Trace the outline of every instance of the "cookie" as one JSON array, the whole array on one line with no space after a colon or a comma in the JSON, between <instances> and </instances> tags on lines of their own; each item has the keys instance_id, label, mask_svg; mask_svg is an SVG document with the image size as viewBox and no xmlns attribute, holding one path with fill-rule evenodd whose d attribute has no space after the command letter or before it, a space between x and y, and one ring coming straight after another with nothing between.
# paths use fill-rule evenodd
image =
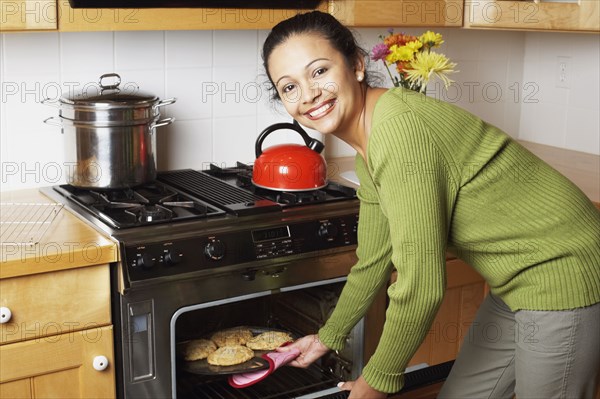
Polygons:
<instances>
[{"instance_id":1,"label":"cookie","mask_svg":"<svg viewBox=\"0 0 600 399\"><path fill-rule=\"evenodd\" d=\"M219 348L208 356L207 360L209 364L220 366L229 366L243 363L253 358L254 354L253 350L245 346L239 345L234 345L230 346L224 346Z\"/></svg>"},{"instance_id":2,"label":"cookie","mask_svg":"<svg viewBox=\"0 0 600 399\"><path fill-rule=\"evenodd\" d=\"M273 350L279 347L284 343L293 341L293 340L289 333L277 331L269 331L260 334L247 341L246 346L255 350Z\"/></svg>"},{"instance_id":3,"label":"cookie","mask_svg":"<svg viewBox=\"0 0 600 399\"><path fill-rule=\"evenodd\" d=\"M251 339L253 336L252 332L248 329L243 327L236 327L230 329L222 330L217 332L212 335L211 340L215 342L218 347L238 345L245 345L247 341Z\"/></svg>"},{"instance_id":4,"label":"cookie","mask_svg":"<svg viewBox=\"0 0 600 399\"><path fill-rule=\"evenodd\" d=\"M179 351L184 360L188 361L192 361L204 359L208 357L210 353L214 352L217 348L216 344L212 341L207 339L196 339L194 340L188 341L181 344Z\"/></svg>"}]
</instances>

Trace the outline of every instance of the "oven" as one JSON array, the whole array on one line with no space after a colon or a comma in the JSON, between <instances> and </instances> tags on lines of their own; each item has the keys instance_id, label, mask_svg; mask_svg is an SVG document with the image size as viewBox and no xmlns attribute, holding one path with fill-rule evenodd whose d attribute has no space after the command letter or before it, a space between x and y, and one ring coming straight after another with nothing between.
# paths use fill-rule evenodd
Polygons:
<instances>
[{"instance_id":1,"label":"oven","mask_svg":"<svg viewBox=\"0 0 600 399\"><path fill-rule=\"evenodd\" d=\"M359 376L362 367L364 330L362 322L357 325L350 336L345 350L338 353L333 352L308 369L283 367L258 384L239 390L228 385L227 376L198 374L188 371L185 363L177 358L177 343L203 336L224 328L242 326L281 329L292 332L296 336L314 333L327 317L334 305L344 283L345 277L334 277L332 273L310 273L304 261L280 265L261 269L253 280L248 280L244 272L207 279L190 279L169 284L165 286L138 290L115 298L120 308L121 337L117 350L122 354L120 396L128 398L168 397L189 398L275 398L324 397L337 391L336 382ZM313 266L318 267L333 258L316 260Z\"/></svg>"},{"instance_id":2,"label":"oven","mask_svg":"<svg viewBox=\"0 0 600 399\"><path fill-rule=\"evenodd\" d=\"M344 350L330 353L306 369L282 367L261 382L246 388L232 388L226 375L193 371L178 355L178 344L226 328L244 326L251 328L285 330L297 337L316 333L334 308L350 269L356 261L355 251L358 220L358 202L354 189L331 182L326 188L309 192L284 193L255 188L248 184L249 167L239 164L233 168L199 171L185 170L160 173L157 181L147 186L119 192L92 192L64 185L42 189L45 194L63 203L78 216L110 235L118 242L120 260L111 270L112 302L116 359L117 395L121 398L346 398L336 386L338 382L358 377L365 362L365 324L363 319L352 330Z\"/></svg>"}]
</instances>

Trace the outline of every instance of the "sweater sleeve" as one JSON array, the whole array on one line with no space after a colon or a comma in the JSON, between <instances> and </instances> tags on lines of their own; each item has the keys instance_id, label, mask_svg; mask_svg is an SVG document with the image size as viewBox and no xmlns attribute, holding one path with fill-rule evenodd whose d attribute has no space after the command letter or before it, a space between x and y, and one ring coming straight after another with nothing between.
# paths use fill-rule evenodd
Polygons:
<instances>
[{"instance_id":1,"label":"sweater sleeve","mask_svg":"<svg viewBox=\"0 0 600 399\"><path fill-rule=\"evenodd\" d=\"M360 203L358 231L358 246L356 252L358 261L352 268L334 311L319 332L319 338L328 347L335 350L343 349L347 336L352 328L365 314L380 288L388 281L392 270L391 260L391 244L389 238L389 230L386 219L381 212L379 205L378 197L365 165L361 157L357 154L356 165L356 171L361 183L357 193Z\"/></svg>"},{"instance_id":2,"label":"sweater sleeve","mask_svg":"<svg viewBox=\"0 0 600 399\"><path fill-rule=\"evenodd\" d=\"M446 282L445 277L445 254L452 207L456 189L444 159L431 140L426 127L412 112L406 112L380 123L372 132L369 147L369 164L375 186L379 195L381 210L386 217L389 225L389 235L392 248L392 262L397 271L397 281L388 288L389 303L383 332L376 351L364 369L363 376L370 386L384 392L397 392L403 385L403 372L426 335L444 296Z\"/></svg>"}]
</instances>

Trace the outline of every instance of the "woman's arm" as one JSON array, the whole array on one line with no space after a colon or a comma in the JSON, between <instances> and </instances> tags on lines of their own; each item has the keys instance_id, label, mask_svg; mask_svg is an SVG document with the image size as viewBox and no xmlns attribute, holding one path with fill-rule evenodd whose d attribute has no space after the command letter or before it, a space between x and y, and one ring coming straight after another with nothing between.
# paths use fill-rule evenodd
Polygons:
<instances>
[{"instance_id":1,"label":"woman's arm","mask_svg":"<svg viewBox=\"0 0 600 399\"><path fill-rule=\"evenodd\" d=\"M324 344L330 348L336 350L342 349L346 342L346 337L354 326L365 314L380 288L388 282L392 270L391 257L391 245L387 220L380 210L377 194L362 159L357 156L356 171L361 183L358 194L361 201L360 206L358 229L358 246L356 252L359 261L352 268L335 309L323 328L319 332L319 337Z\"/></svg>"},{"instance_id":2,"label":"woman's arm","mask_svg":"<svg viewBox=\"0 0 600 399\"><path fill-rule=\"evenodd\" d=\"M392 261L398 273L397 281L388 288L389 302L384 329L376 351L363 371L363 376L370 386L384 392L395 392L402 388L404 369L424 338L442 301L445 289L445 252L456 187L444 158L431 140L426 127L412 112L406 112L378 125L371 136L369 158L369 165L380 200L381 210L387 217L392 251Z\"/></svg>"}]
</instances>

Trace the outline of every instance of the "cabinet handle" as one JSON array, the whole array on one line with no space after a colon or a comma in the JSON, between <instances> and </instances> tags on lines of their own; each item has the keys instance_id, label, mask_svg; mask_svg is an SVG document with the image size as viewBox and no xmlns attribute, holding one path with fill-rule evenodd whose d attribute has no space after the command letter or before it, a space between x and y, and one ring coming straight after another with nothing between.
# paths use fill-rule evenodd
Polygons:
<instances>
[{"instance_id":1,"label":"cabinet handle","mask_svg":"<svg viewBox=\"0 0 600 399\"><path fill-rule=\"evenodd\" d=\"M94 369L98 371L102 371L106 369L107 368L109 363L107 358L104 356L100 355L93 358L93 365Z\"/></svg>"},{"instance_id":2,"label":"cabinet handle","mask_svg":"<svg viewBox=\"0 0 600 399\"><path fill-rule=\"evenodd\" d=\"M12 316L12 314L11 310L7 307L0 307L0 324L3 324L9 322Z\"/></svg>"}]
</instances>

